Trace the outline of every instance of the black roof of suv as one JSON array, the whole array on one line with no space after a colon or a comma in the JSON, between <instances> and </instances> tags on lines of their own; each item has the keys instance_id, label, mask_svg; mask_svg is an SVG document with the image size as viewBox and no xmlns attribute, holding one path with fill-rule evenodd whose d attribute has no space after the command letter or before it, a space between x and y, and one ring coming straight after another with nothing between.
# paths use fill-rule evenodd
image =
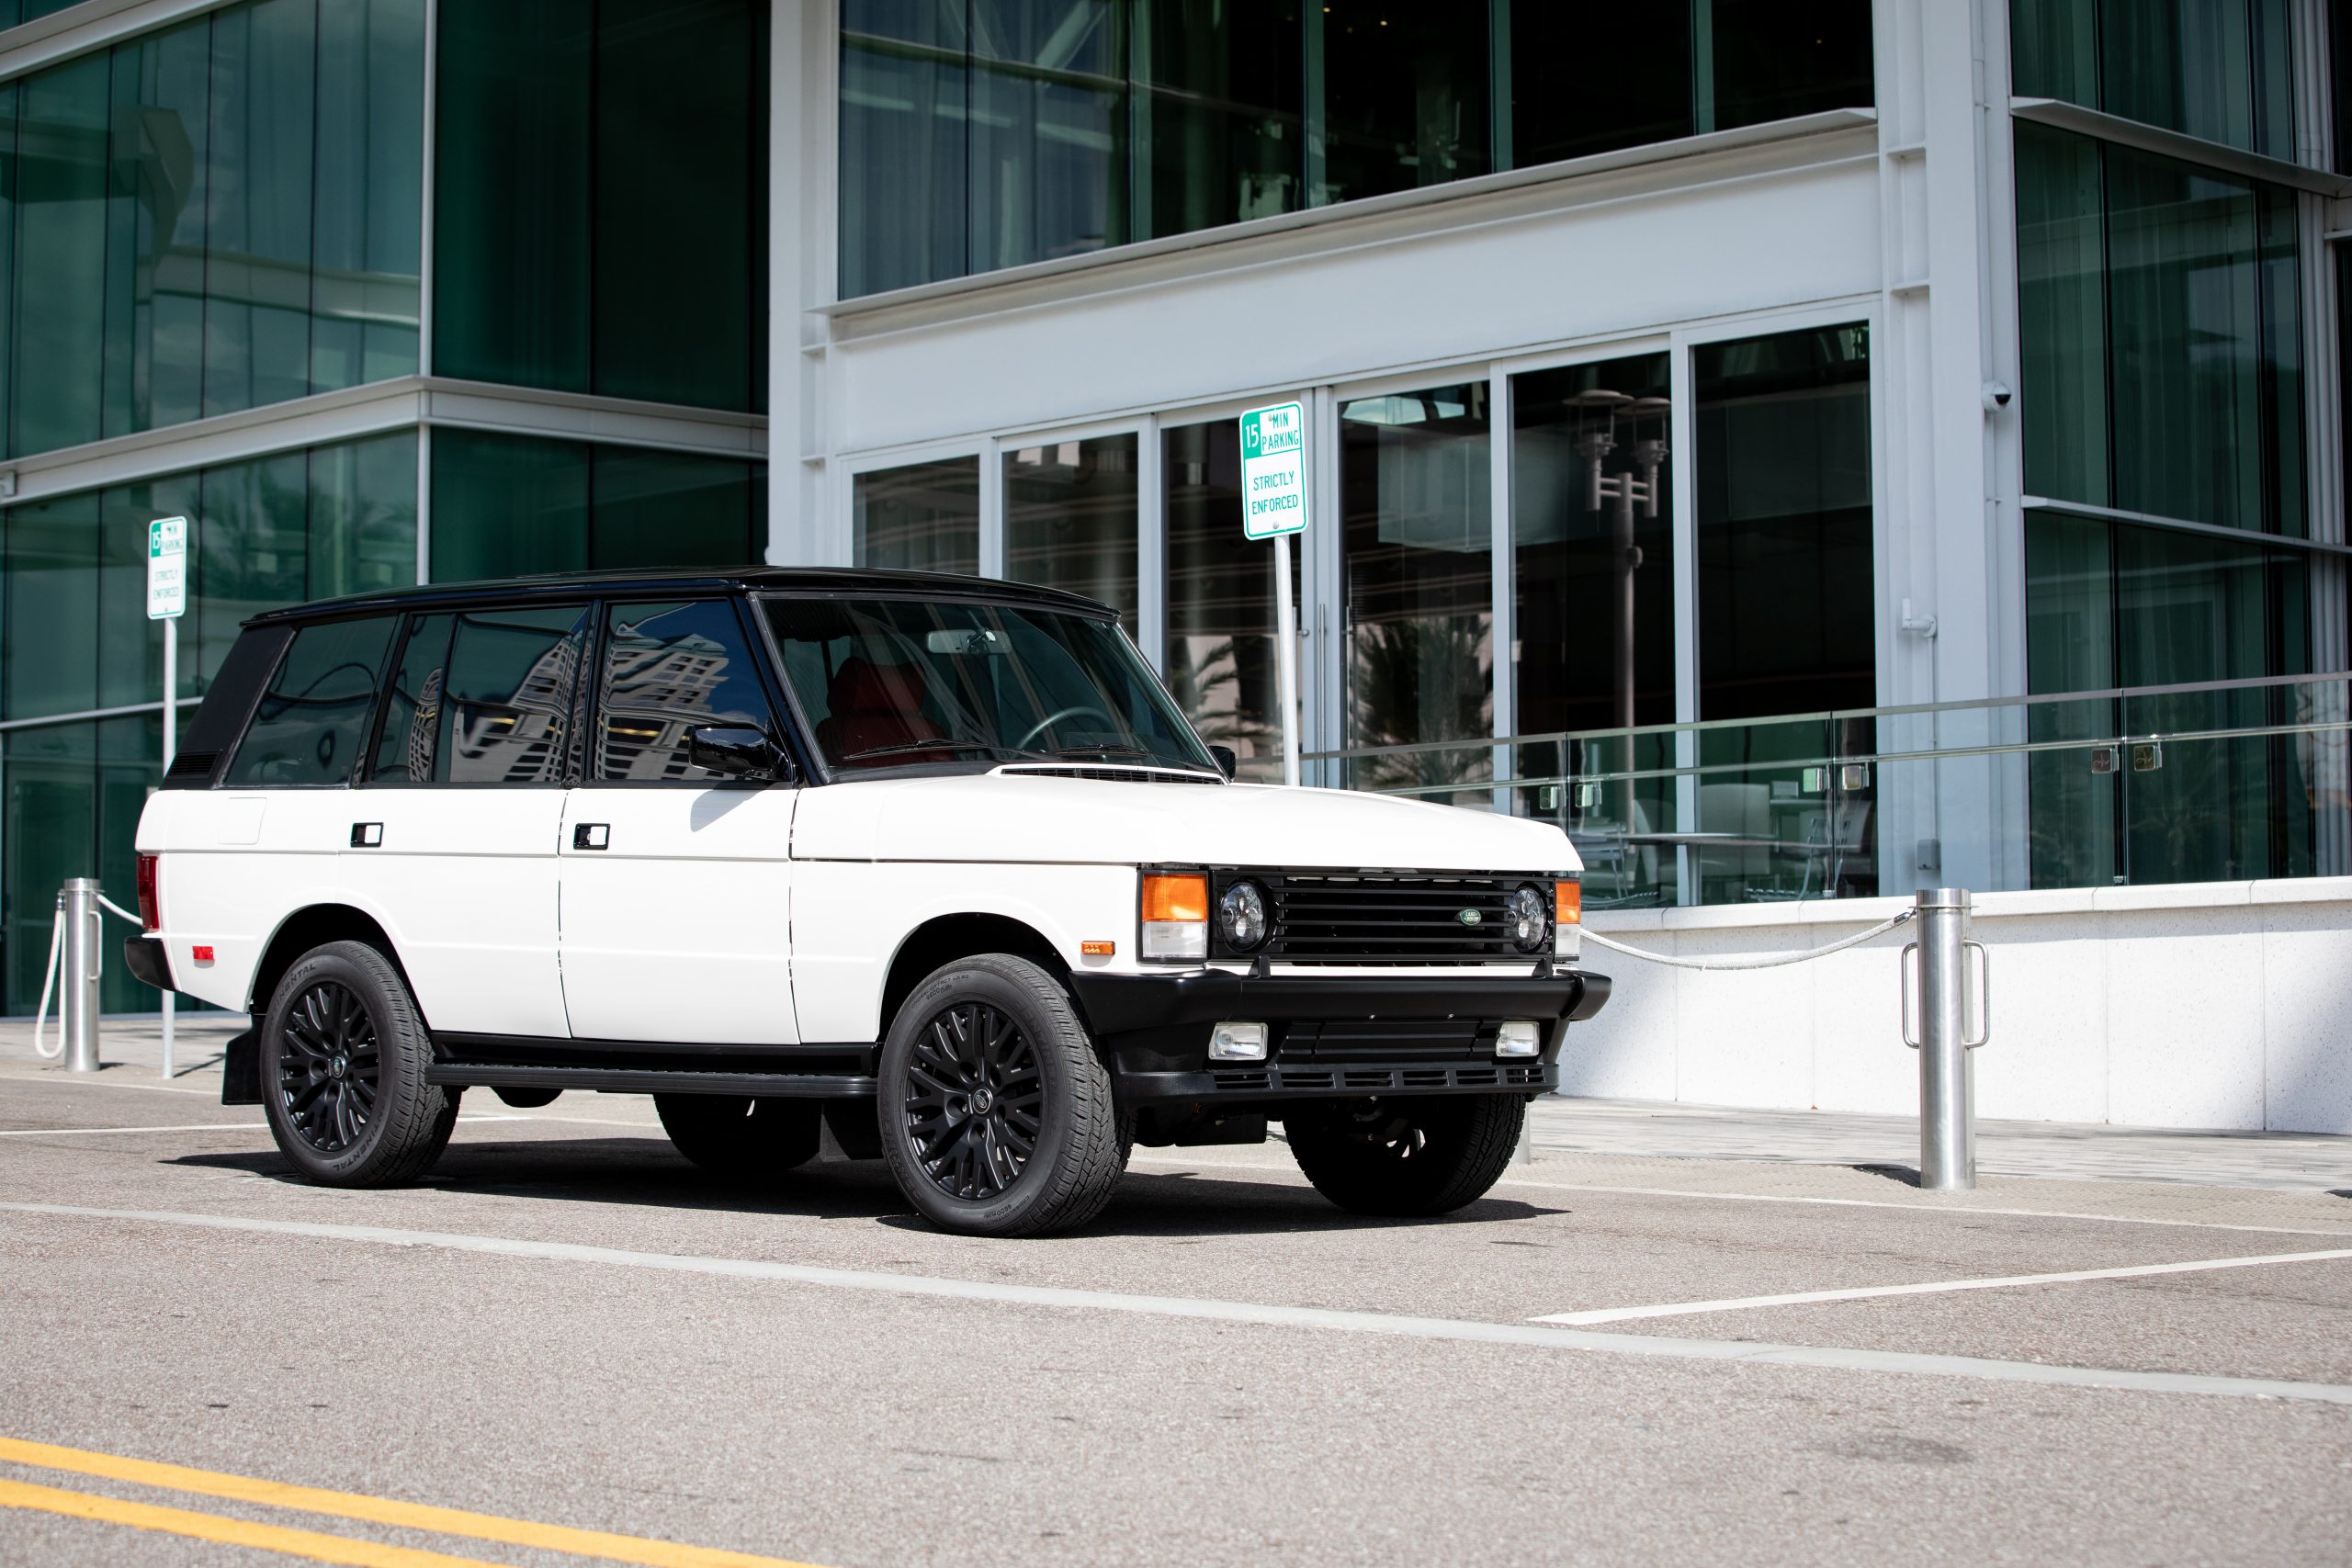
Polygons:
<instances>
[{"instance_id":1,"label":"black roof of suv","mask_svg":"<svg viewBox=\"0 0 2352 1568\"><path fill-rule=\"evenodd\" d=\"M1102 602L1057 589L958 574L873 569L748 566L743 568L603 570L449 583L433 583L349 595L263 612L243 624L254 626L433 604L447 604L524 599L632 596L648 593L710 593L741 591L783 591L835 597L927 596L1030 605L1097 616L1114 616L1117 612Z\"/></svg>"}]
</instances>

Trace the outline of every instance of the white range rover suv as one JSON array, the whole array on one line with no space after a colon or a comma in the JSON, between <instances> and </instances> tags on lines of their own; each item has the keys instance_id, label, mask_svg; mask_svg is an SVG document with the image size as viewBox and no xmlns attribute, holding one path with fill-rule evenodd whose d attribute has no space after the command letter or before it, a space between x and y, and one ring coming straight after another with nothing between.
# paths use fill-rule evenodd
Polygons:
<instances>
[{"instance_id":1,"label":"white range rover suv","mask_svg":"<svg viewBox=\"0 0 2352 1568\"><path fill-rule=\"evenodd\" d=\"M311 1180L359 1187L414 1179L444 1149L466 1087L538 1106L566 1089L650 1093L679 1151L726 1178L768 1183L815 1156L825 1127L848 1156L886 1158L910 1203L939 1226L980 1235L1031 1235L1085 1223L1106 1203L1134 1145L1255 1143L1278 1121L1302 1169L1331 1201L1367 1214L1437 1215L1478 1199L1504 1171L1529 1099L1555 1084L1566 1022L1598 1011L1610 983L1577 968L1578 860L1556 827L1367 795L1234 784L1231 754L1197 738L1105 605L1053 591L929 574L755 568L733 573L595 575L424 588L257 615L230 649L137 833L143 933L127 945L141 979L255 1017L229 1050L223 1100L262 1104L283 1155Z\"/></svg>"}]
</instances>

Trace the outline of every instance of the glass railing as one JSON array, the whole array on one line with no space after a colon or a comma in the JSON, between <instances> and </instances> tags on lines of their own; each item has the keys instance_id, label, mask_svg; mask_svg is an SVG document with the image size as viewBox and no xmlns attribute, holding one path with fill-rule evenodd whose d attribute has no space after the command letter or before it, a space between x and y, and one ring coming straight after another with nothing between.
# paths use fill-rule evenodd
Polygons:
<instances>
[{"instance_id":1,"label":"glass railing","mask_svg":"<svg viewBox=\"0 0 2352 1568\"><path fill-rule=\"evenodd\" d=\"M1551 821L1566 830L1584 860L1588 908L1763 903L1903 894L1931 884L1987 891L2307 876L2352 873L2352 672L2199 683L1309 753L1307 782L1415 797Z\"/></svg>"}]
</instances>

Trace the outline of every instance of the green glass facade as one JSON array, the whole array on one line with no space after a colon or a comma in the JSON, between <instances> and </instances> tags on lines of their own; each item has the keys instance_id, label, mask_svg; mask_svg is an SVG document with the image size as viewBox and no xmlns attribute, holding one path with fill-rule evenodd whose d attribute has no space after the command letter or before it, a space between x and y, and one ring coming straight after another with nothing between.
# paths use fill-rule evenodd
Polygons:
<instances>
[{"instance_id":1,"label":"green glass facade","mask_svg":"<svg viewBox=\"0 0 2352 1568\"><path fill-rule=\"evenodd\" d=\"M437 32L434 370L452 378L732 411L763 410L766 354L766 9L753 0L512 0L440 6Z\"/></svg>"},{"instance_id":2,"label":"green glass facade","mask_svg":"<svg viewBox=\"0 0 2352 1568\"><path fill-rule=\"evenodd\" d=\"M413 373L417 369L425 0L251 0L0 85L0 233L11 260L2 270L0 434L8 456L32 455Z\"/></svg>"},{"instance_id":3,"label":"green glass facade","mask_svg":"<svg viewBox=\"0 0 2352 1568\"><path fill-rule=\"evenodd\" d=\"M2011 0L2012 79L2017 95L2062 100L2125 118L2282 159L2296 159L2293 46L2295 0Z\"/></svg>"},{"instance_id":4,"label":"green glass facade","mask_svg":"<svg viewBox=\"0 0 2352 1568\"><path fill-rule=\"evenodd\" d=\"M764 464L641 447L445 429L432 432L432 581L449 581L554 572L665 566L739 566L758 561L766 510Z\"/></svg>"},{"instance_id":5,"label":"green glass facade","mask_svg":"<svg viewBox=\"0 0 2352 1568\"><path fill-rule=\"evenodd\" d=\"M1868 0L1825 0L1800 6L1702 0L1611 9L1516 1L1365 0L1242 5L1227 0L844 0L841 66L840 293L849 298L1706 131L1873 103Z\"/></svg>"},{"instance_id":6,"label":"green glass facade","mask_svg":"<svg viewBox=\"0 0 2352 1568\"><path fill-rule=\"evenodd\" d=\"M2025 531L2029 687L2042 694L2298 675L2312 668L2312 564L2302 552L2259 542L2312 535L2300 214L2294 191L2124 144L2021 121L2015 130L2025 485L2048 503L2028 513ZM2304 776L2310 759L2273 738L2176 747L2132 768L2084 750L2041 750L2030 757L2031 882L2050 887L2308 874L2312 867L2314 781ZM2014 0L2015 89L2277 158L2296 158L2290 6L2282 0ZM2296 689L2273 688L2037 705L2028 712L2030 739L2045 742L2296 722ZM2246 541L2152 525L2157 519L2244 532Z\"/></svg>"}]
</instances>

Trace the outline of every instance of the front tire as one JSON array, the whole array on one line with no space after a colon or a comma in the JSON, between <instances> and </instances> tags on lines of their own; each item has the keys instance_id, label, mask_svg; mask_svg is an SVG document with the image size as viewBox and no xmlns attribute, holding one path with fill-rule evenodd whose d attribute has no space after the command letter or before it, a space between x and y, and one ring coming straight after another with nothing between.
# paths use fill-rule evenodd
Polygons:
<instances>
[{"instance_id":1,"label":"front tire","mask_svg":"<svg viewBox=\"0 0 2352 1568\"><path fill-rule=\"evenodd\" d=\"M681 1154L708 1173L746 1187L771 1187L818 1155L820 1142L821 1109L816 1100L765 1097L756 1098L684 1093L654 1095L656 1109L666 1133Z\"/></svg>"},{"instance_id":2,"label":"front tire","mask_svg":"<svg viewBox=\"0 0 2352 1568\"><path fill-rule=\"evenodd\" d=\"M362 1188L401 1185L416 1179L438 1156L450 1140L461 1093L427 1083L431 1040L403 977L384 953L362 942L340 941L312 949L288 969L271 996L261 1030L258 1064L266 1117L278 1148L306 1179L324 1185Z\"/></svg>"},{"instance_id":3,"label":"front tire","mask_svg":"<svg viewBox=\"0 0 2352 1568\"><path fill-rule=\"evenodd\" d=\"M1382 1217L1419 1218L1453 1213L1481 1198L1502 1176L1515 1150L1525 1112L1525 1102L1517 1096L1482 1094L1350 1102L1295 1112L1285 1121L1285 1137L1301 1169L1326 1198L1351 1213Z\"/></svg>"},{"instance_id":4,"label":"front tire","mask_svg":"<svg viewBox=\"0 0 2352 1568\"><path fill-rule=\"evenodd\" d=\"M1096 1218L1111 1197L1125 1164L1125 1126L1114 1102L1109 1075L1062 986L1046 969L1024 958L989 953L943 966L915 988L895 1016L880 1058L879 1103L885 1156L902 1191L924 1217L942 1229L975 1235L1025 1236L1069 1229Z\"/></svg>"}]
</instances>

